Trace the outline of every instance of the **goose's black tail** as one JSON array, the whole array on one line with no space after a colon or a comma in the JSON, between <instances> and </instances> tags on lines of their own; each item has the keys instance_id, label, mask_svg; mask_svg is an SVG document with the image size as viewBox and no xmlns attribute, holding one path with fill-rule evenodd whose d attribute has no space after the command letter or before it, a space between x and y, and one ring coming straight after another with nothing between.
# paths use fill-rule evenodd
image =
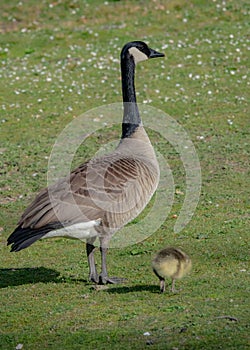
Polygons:
<instances>
[{"instance_id":1,"label":"goose's black tail","mask_svg":"<svg viewBox=\"0 0 250 350\"><path fill-rule=\"evenodd\" d=\"M12 234L8 237L7 241L7 245L11 245L12 244L11 248L11 252L15 251L16 252L28 247L29 246L35 242L40 239L49 232L56 229L63 227L64 226L60 223L52 223L50 224L45 226L37 229L28 227L27 228L23 228L20 226L17 227Z\"/></svg>"}]
</instances>

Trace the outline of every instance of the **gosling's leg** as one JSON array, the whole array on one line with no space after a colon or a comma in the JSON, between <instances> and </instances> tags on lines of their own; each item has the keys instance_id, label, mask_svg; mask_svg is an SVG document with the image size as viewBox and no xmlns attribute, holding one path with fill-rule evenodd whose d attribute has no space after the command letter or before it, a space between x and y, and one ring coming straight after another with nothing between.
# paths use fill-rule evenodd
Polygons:
<instances>
[{"instance_id":1,"label":"gosling's leg","mask_svg":"<svg viewBox=\"0 0 250 350\"><path fill-rule=\"evenodd\" d=\"M107 263L106 261L108 248L104 247L100 247L101 257L101 273L99 276L99 284L106 284L108 283L113 284L117 284L122 283L126 281L126 279L117 277L110 277L108 276L107 267Z\"/></svg>"},{"instance_id":2,"label":"gosling's leg","mask_svg":"<svg viewBox=\"0 0 250 350\"><path fill-rule=\"evenodd\" d=\"M177 292L175 288L175 280L173 277L172 281L171 292L176 293Z\"/></svg>"},{"instance_id":3,"label":"gosling's leg","mask_svg":"<svg viewBox=\"0 0 250 350\"><path fill-rule=\"evenodd\" d=\"M160 278L160 292L163 293L165 292L165 279L164 278Z\"/></svg>"},{"instance_id":4,"label":"gosling's leg","mask_svg":"<svg viewBox=\"0 0 250 350\"><path fill-rule=\"evenodd\" d=\"M88 261L89 269L89 281L91 281L98 284L99 280L96 268L94 254L95 247L93 244L89 243L86 244L86 249Z\"/></svg>"}]
</instances>

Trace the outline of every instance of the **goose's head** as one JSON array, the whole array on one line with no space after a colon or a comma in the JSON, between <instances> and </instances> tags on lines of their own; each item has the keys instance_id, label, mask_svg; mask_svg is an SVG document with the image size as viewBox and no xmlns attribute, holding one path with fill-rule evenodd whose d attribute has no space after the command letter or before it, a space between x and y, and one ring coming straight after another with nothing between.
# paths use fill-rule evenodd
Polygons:
<instances>
[{"instance_id":1,"label":"goose's head","mask_svg":"<svg viewBox=\"0 0 250 350\"><path fill-rule=\"evenodd\" d=\"M134 41L127 43L123 48L121 52L121 59L124 60L122 59L132 58L135 64L137 64L137 63L151 58L164 57L165 55L150 48L149 48L147 44L141 41Z\"/></svg>"}]
</instances>

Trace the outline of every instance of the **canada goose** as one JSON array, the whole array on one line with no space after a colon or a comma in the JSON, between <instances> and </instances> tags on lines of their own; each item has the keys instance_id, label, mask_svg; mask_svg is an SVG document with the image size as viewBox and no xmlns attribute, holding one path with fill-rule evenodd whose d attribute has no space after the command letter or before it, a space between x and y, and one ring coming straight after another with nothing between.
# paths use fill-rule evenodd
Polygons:
<instances>
[{"instance_id":1,"label":"canada goose","mask_svg":"<svg viewBox=\"0 0 250 350\"><path fill-rule=\"evenodd\" d=\"M106 257L110 239L114 233L136 217L146 206L156 189L159 181L159 166L151 143L143 127L136 101L134 82L135 65L139 62L150 58L163 57L165 55L148 47L144 42L134 41L126 44L121 51L121 67L123 102L123 112L122 133L119 145L112 153L86 162L71 172L69 176L42 190L24 212L15 231L8 237L8 245L12 244L11 251L20 251L41 238L60 237L76 238L82 240L86 240L86 249L89 267L89 280L99 284L111 283L120 283L121 279L107 276ZM94 241L99 237L101 256L101 274L98 276L95 264L94 253Z\"/></svg>"},{"instance_id":2,"label":"canada goose","mask_svg":"<svg viewBox=\"0 0 250 350\"><path fill-rule=\"evenodd\" d=\"M171 291L175 293L175 280L183 277L191 270L192 264L191 260L186 253L184 253L181 249L172 247L166 247L158 252L152 261L152 266L153 270L156 275L160 280L160 291L163 293L165 290L165 277L170 277L172 280L172 284Z\"/></svg>"}]
</instances>

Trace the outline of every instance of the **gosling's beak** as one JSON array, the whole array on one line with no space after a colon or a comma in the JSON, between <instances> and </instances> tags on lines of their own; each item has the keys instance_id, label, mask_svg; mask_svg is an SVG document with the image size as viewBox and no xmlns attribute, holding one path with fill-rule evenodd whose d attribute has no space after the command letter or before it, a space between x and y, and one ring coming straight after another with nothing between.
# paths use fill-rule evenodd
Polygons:
<instances>
[{"instance_id":1,"label":"gosling's beak","mask_svg":"<svg viewBox=\"0 0 250 350\"><path fill-rule=\"evenodd\" d=\"M165 55L165 54L158 52L152 49L150 49L150 53L149 58L151 58L164 57Z\"/></svg>"}]
</instances>

